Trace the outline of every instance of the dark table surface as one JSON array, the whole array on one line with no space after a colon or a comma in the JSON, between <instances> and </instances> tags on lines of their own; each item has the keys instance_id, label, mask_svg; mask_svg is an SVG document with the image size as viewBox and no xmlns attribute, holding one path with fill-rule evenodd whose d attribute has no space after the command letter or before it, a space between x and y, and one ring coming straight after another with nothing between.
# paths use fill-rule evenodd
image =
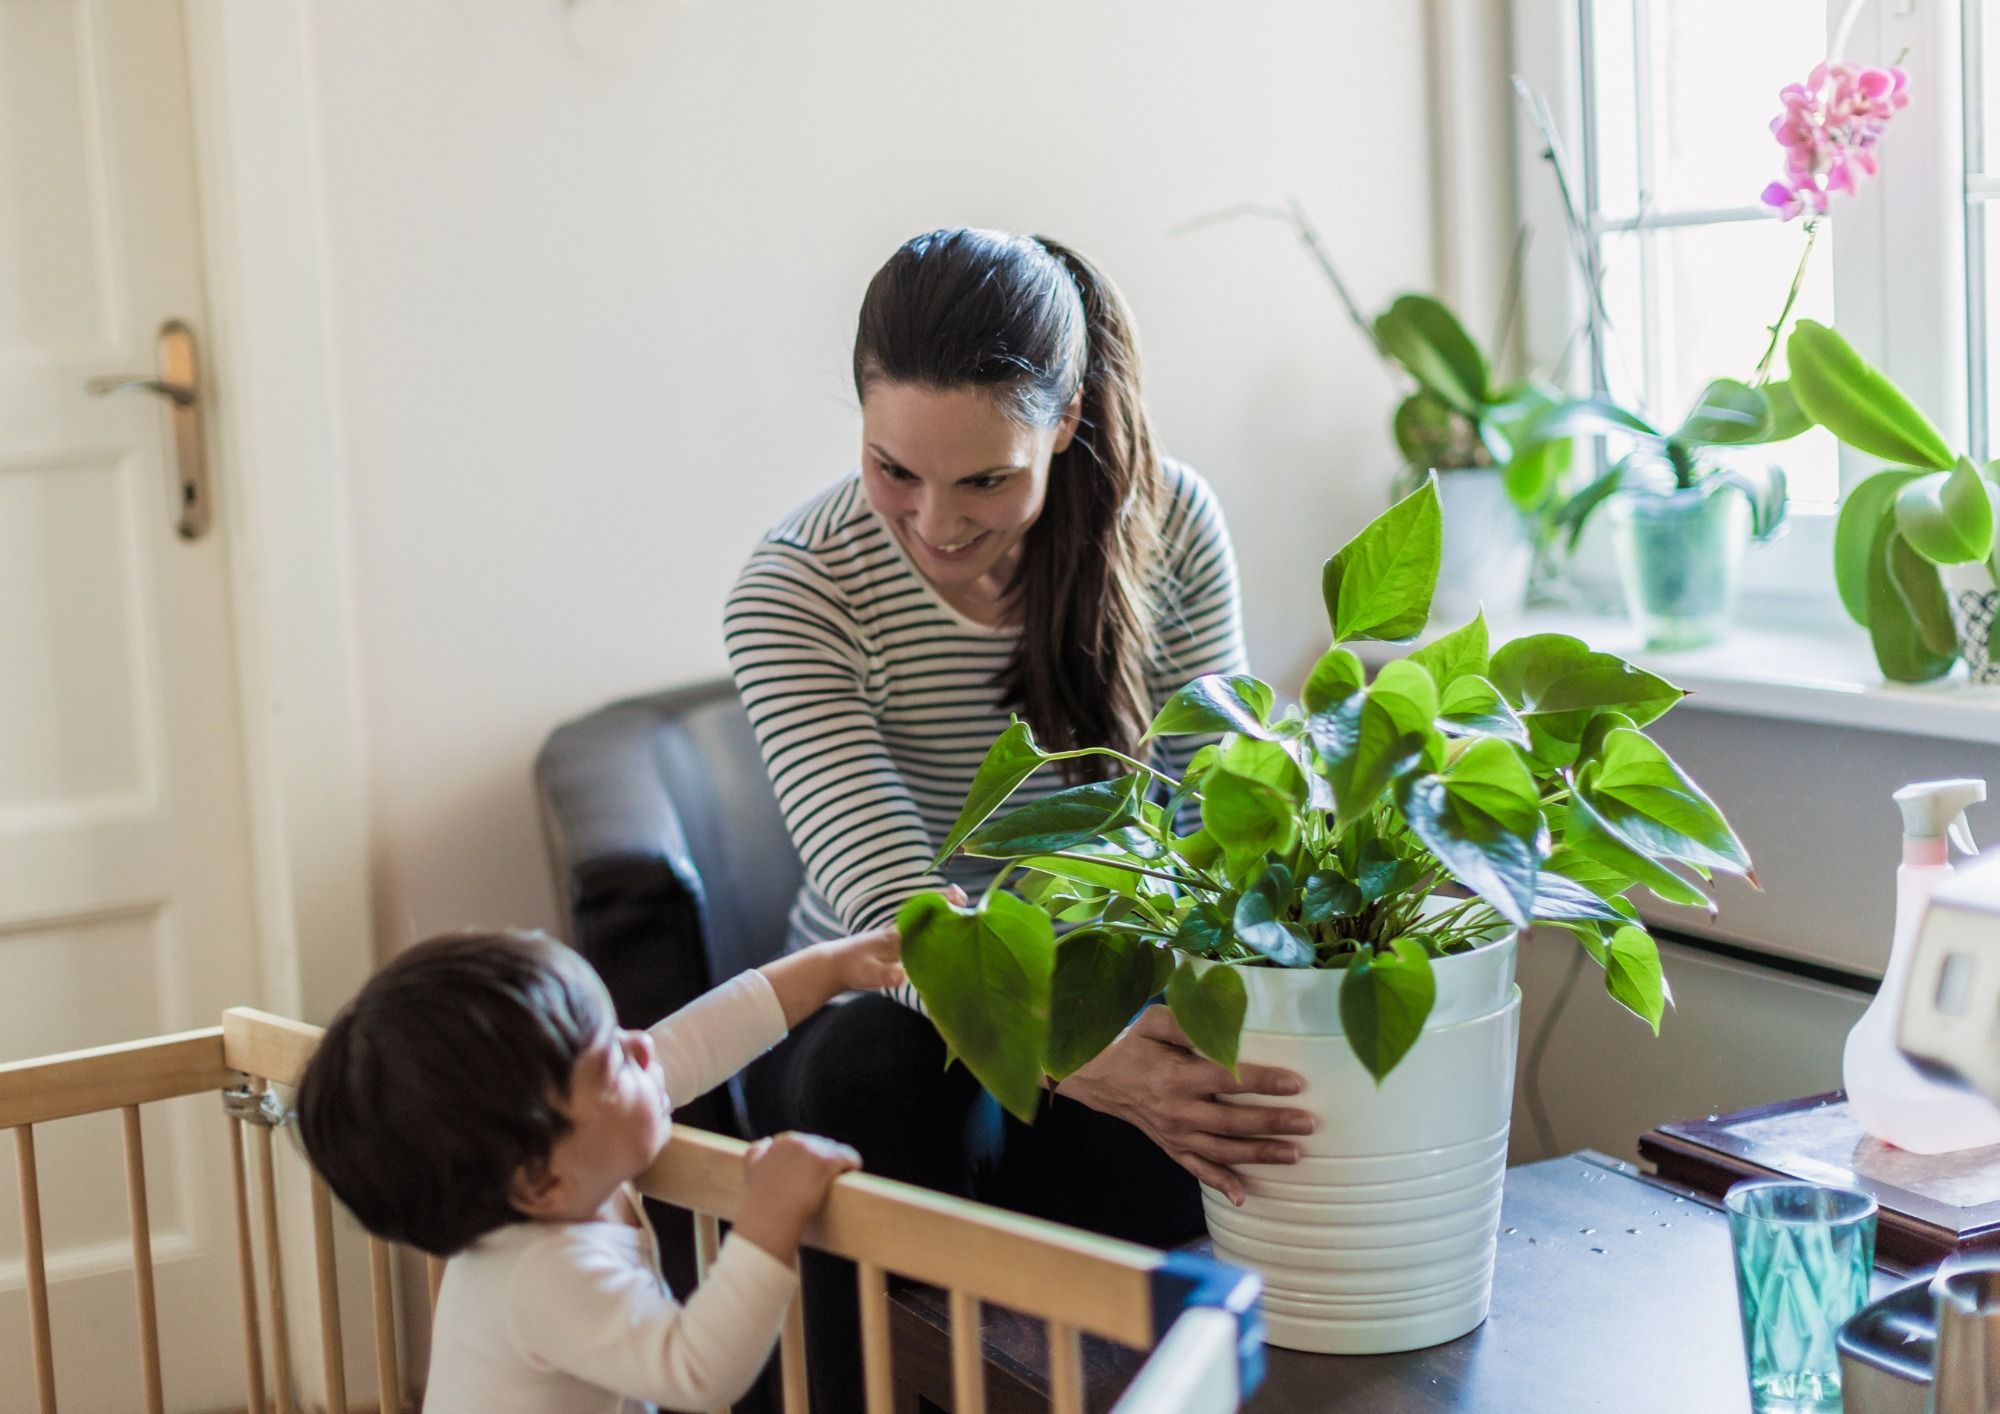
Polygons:
<instances>
[{"instance_id":1,"label":"dark table surface","mask_svg":"<svg viewBox=\"0 0 2000 1414\"><path fill-rule=\"evenodd\" d=\"M1266 1382L1245 1408L1257 1414L1317 1414L1363 1410L1386 1414L1441 1410L1744 1411L1749 1407L1726 1218L1708 1201L1605 1156L1586 1152L1510 1169L1506 1175L1491 1311L1485 1324L1456 1341L1422 1350L1382 1356L1322 1356L1269 1348ZM994 1409L1030 1406L1007 1397L1000 1385L1042 1386L1042 1340L1039 1323L989 1310L986 1323ZM1137 1354L1089 1341L1086 1357L1092 1409L1107 1408L1137 1366ZM1876 1295L1902 1284L1903 1279L1877 1271Z\"/></svg>"}]
</instances>

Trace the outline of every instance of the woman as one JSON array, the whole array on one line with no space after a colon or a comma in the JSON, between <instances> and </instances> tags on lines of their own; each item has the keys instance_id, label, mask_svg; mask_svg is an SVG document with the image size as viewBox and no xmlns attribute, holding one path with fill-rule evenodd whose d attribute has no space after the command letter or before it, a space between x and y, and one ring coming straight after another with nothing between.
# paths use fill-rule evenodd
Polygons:
<instances>
[{"instance_id":1,"label":"woman","mask_svg":"<svg viewBox=\"0 0 2000 1414\"><path fill-rule=\"evenodd\" d=\"M733 668L807 876L792 915L792 947L888 924L911 895L952 885L980 890L997 866L968 858L929 868L989 745L1017 712L1047 749L1104 744L1132 754L1159 704L1191 677L1245 669L1234 557L1214 497L1192 470L1158 459L1140 394L1138 357L1129 318L1115 289L1083 258L1053 241L975 230L944 230L909 240L872 279L861 310L853 363L864 428L861 466L777 526L752 555L730 598L724 625ZM1245 1064L1239 1080L1195 1054L1164 1007L1153 1007L1096 1060L1061 1083L1032 1127L1005 1116L961 1066L946 1070L943 1045L912 996L862 995L820 1014L753 1066L745 1079L753 1123L764 1133L795 1127L853 1143L871 1171L1154 1245L1172 1246L1202 1232L1197 1178L1241 1202L1237 1163L1291 1162L1312 1118L1302 1111L1225 1104L1221 1093L1296 1094L1296 1075ZM829 1408L852 1407L858 1368L852 1277L822 1258L806 1270L816 1392ZM1069 778L1045 771L1016 793L1021 804L1065 787L1096 763L1071 761ZM1182 739L1155 753L1161 769L1179 774L1194 746Z\"/></svg>"}]
</instances>

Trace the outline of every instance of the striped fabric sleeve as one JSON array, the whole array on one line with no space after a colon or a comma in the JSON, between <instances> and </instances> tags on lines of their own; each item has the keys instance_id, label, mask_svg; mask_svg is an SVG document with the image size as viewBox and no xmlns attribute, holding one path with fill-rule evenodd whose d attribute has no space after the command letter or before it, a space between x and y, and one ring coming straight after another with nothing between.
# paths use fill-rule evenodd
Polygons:
<instances>
[{"instance_id":1,"label":"striped fabric sleeve","mask_svg":"<svg viewBox=\"0 0 2000 1414\"><path fill-rule=\"evenodd\" d=\"M1156 709L1186 683L1205 674L1240 674L1248 671L1237 564L1220 504L1206 484L1191 472L1176 467L1169 472L1180 480L1161 526L1167 584L1155 629L1157 640L1150 683ZM1175 777L1182 775L1195 752L1212 738L1174 737L1161 740L1155 765Z\"/></svg>"},{"instance_id":2,"label":"striped fabric sleeve","mask_svg":"<svg viewBox=\"0 0 2000 1414\"><path fill-rule=\"evenodd\" d=\"M725 609L725 636L730 662L787 825L811 883L851 932L866 931L892 921L903 903L916 894L945 886L929 865L936 849L883 739L878 716L867 694L867 656L840 585L808 551L769 540L750 557Z\"/></svg>"}]
</instances>

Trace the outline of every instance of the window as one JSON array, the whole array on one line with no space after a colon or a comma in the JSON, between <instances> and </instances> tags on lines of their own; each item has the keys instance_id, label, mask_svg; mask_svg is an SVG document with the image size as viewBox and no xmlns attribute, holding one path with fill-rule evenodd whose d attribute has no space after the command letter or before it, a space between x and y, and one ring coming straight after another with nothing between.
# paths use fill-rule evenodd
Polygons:
<instances>
[{"instance_id":1,"label":"window","mask_svg":"<svg viewBox=\"0 0 2000 1414\"><path fill-rule=\"evenodd\" d=\"M1658 425L1672 426L1711 378L1727 376L1751 381L1806 245L1802 222L1777 223L1757 196L1778 171L1780 150L1767 134L1782 85L1800 80L1828 42L1824 0L1590 0L1579 10L1581 141L1574 155L1583 187L1578 198L1602 265L1608 328L1589 352L1605 387L1651 411ZM1784 453L1793 501L1830 504L1840 493L1837 448L1829 433L1817 429ZM1794 314L1831 322L1835 312L1832 246L1839 235L1837 216L1822 220ZM1526 179L1553 180L1546 169ZM1773 363L1782 372L1782 346Z\"/></svg>"},{"instance_id":2,"label":"window","mask_svg":"<svg viewBox=\"0 0 2000 1414\"><path fill-rule=\"evenodd\" d=\"M1781 152L1768 133L1782 85L1801 80L1843 34L1842 58L1906 68L1913 98L1884 139L1881 170L1855 198L1837 197L1820 230L1794 314L1830 322L1905 388L1954 443L1983 456L2000 427L2000 342L2000 260L2000 182L2000 90L1987 102L1985 74L2000 82L2000 0L1513 0L1514 67L1549 99L1578 190L1574 193L1602 262L1610 336L1599 350L1574 334L1584 324L1582 287L1563 241L1555 184L1531 124L1520 122L1517 168L1521 213L1535 234L1526 283L1529 357L1577 388L1595 381L1672 424L1708 378L1751 375L1802 253L1802 222L1779 223L1758 200L1763 186L1780 174ZM1745 617L1756 617L1754 599L1779 594L1831 599L1831 519L1841 490L1877 467L1818 429L1777 451L1794 495L1791 535L1747 559Z\"/></svg>"}]
</instances>

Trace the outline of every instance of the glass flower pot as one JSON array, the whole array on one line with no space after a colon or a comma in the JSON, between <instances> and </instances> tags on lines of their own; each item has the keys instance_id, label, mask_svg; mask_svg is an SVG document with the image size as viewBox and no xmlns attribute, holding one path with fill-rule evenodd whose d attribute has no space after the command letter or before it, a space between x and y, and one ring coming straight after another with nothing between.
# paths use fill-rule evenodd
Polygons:
<instances>
[{"instance_id":1,"label":"glass flower pot","mask_svg":"<svg viewBox=\"0 0 2000 1414\"><path fill-rule=\"evenodd\" d=\"M1686 649L1713 643L1725 636L1733 620L1743 552L1750 536L1751 516L1748 500L1731 485L1704 484L1668 493L1628 492L1615 496L1609 504L1627 609L1651 649Z\"/></svg>"}]
</instances>

